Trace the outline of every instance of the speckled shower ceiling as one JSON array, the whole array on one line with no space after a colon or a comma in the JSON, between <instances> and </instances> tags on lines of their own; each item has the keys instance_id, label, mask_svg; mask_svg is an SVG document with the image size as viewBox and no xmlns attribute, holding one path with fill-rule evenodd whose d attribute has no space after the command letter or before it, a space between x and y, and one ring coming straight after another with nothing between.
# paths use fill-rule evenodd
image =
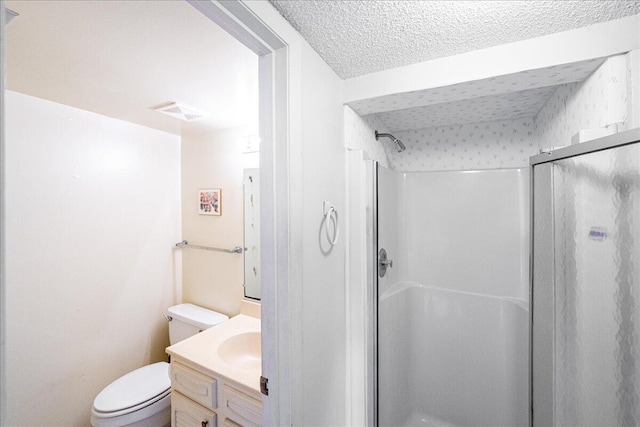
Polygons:
<instances>
[{"instance_id":1,"label":"speckled shower ceiling","mask_svg":"<svg viewBox=\"0 0 640 427\"><path fill-rule=\"evenodd\" d=\"M302 35L340 77L349 78L410 64L582 27L640 13L640 0L594 1L479 1L333 0L313 1L269 0Z\"/></svg>"},{"instance_id":2,"label":"speckled shower ceiling","mask_svg":"<svg viewBox=\"0 0 640 427\"><path fill-rule=\"evenodd\" d=\"M406 130L463 123L472 123L534 117L560 85L584 80L601 65L604 59L596 59L549 67L437 88L396 94L371 99L356 101L348 105L361 115L376 114L390 131Z\"/></svg>"}]
</instances>

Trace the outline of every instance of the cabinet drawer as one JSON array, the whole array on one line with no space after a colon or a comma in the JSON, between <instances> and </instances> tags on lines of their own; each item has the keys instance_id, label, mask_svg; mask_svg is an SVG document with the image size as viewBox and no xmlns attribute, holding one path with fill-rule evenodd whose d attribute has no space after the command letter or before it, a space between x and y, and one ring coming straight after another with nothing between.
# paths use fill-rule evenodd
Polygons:
<instances>
[{"instance_id":1,"label":"cabinet drawer","mask_svg":"<svg viewBox=\"0 0 640 427\"><path fill-rule=\"evenodd\" d=\"M217 414L214 412L205 408L180 394L176 392L172 392L171 397L171 427L217 427Z\"/></svg>"},{"instance_id":2,"label":"cabinet drawer","mask_svg":"<svg viewBox=\"0 0 640 427\"><path fill-rule=\"evenodd\" d=\"M256 427L261 426L262 412L262 402L235 389L223 383L222 392L222 401L221 405L230 419L229 421L234 422L243 427ZM228 421L225 418L225 423ZM233 424L228 424L232 426Z\"/></svg>"},{"instance_id":3,"label":"cabinet drawer","mask_svg":"<svg viewBox=\"0 0 640 427\"><path fill-rule=\"evenodd\" d=\"M223 422L223 427L242 427L241 425L228 418L225 418Z\"/></svg>"},{"instance_id":4,"label":"cabinet drawer","mask_svg":"<svg viewBox=\"0 0 640 427\"><path fill-rule=\"evenodd\" d=\"M172 362L171 367L171 381L172 389L178 391L187 397L203 405L208 408L213 409L217 409L217 383L216 379L207 376L177 363Z\"/></svg>"}]
</instances>

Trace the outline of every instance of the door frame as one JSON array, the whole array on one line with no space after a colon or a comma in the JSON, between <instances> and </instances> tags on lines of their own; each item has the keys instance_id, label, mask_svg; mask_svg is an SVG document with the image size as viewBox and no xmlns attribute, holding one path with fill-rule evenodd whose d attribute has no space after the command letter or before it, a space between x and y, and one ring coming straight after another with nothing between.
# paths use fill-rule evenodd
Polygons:
<instances>
[{"instance_id":1,"label":"door frame","mask_svg":"<svg viewBox=\"0 0 640 427\"><path fill-rule=\"evenodd\" d=\"M288 303L290 266L289 257L289 141L290 137L289 124L289 45L241 0L185 0L259 56L259 122L260 144L261 290L262 375L268 379L269 394L263 397L263 425L291 425L291 373L289 367Z\"/></svg>"},{"instance_id":2,"label":"door frame","mask_svg":"<svg viewBox=\"0 0 640 427\"><path fill-rule=\"evenodd\" d=\"M550 162L608 149L622 146L632 144L640 140L640 128L636 128L627 131L585 142L568 146L555 150L541 153L530 158L530 163L531 167L541 164Z\"/></svg>"}]
</instances>

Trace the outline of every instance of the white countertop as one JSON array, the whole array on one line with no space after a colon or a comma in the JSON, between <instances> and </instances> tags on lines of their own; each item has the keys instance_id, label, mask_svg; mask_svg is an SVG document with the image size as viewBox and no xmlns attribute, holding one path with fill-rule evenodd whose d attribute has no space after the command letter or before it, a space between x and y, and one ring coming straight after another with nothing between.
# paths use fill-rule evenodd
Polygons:
<instances>
[{"instance_id":1,"label":"white countertop","mask_svg":"<svg viewBox=\"0 0 640 427\"><path fill-rule=\"evenodd\" d=\"M173 360L191 365L212 376L222 376L229 380L233 381L259 393L261 370L246 369L231 365L222 360L218 354L217 350L221 343L232 336L243 333L260 332L261 326L259 304L248 302L243 305L243 313L233 317L226 321L169 347L165 350ZM253 306L258 305L257 311Z\"/></svg>"}]
</instances>

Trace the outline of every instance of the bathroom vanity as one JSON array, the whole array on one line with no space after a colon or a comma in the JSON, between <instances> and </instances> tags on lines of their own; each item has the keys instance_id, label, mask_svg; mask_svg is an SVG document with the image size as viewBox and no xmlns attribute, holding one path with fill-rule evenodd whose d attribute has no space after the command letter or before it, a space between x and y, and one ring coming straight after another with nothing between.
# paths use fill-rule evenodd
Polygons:
<instances>
[{"instance_id":1,"label":"bathroom vanity","mask_svg":"<svg viewBox=\"0 0 640 427\"><path fill-rule=\"evenodd\" d=\"M219 325L206 330L195 336L167 348L167 352L171 357L170 371L171 385L171 427L214 427L218 426L233 427L241 426L246 427L260 426L262 422L262 405L260 389L261 362L260 325L260 305L249 301L243 301L242 313Z\"/></svg>"}]
</instances>

